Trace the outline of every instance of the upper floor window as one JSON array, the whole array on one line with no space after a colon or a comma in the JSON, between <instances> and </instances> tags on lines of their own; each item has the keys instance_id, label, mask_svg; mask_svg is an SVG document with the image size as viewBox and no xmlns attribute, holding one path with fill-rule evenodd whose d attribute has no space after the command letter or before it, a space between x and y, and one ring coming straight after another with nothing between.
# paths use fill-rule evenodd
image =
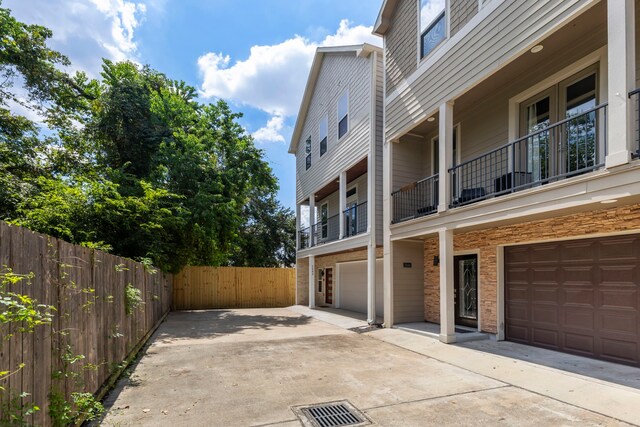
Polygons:
<instances>
[{"instance_id":1,"label":"upper floor window","mask_svg":"<svg viewBox=\"0 0 640 427\"><path fill-rule=\"evenodd\" d=\"M338 139L342 138L348 131L348 91L345 91L340 97L338 101Z\"/></svg>"},{"instance_id":2,"label":"upper floor window","mask_svg":"<svg viewBox=\"0 0 640 427\"><path fill-rule=\"evenodd\" d=\"M426 56L439 44L446 38L446 27L445 4L446 0L420 0L420 52L421 58Z\"/></svg>"},{"instance_id":3,"label":"upper floor window","mask_svg":"<svg viewBox=\"0 0 640 427\"><path fill-rule=\"evenodd\" d=\"M319 125L320 145L320 156L326 153L327 149L328 137L328 117L325 115L321 120Z\"/></svg>"},{"instance_id":4,"label":"upper floor window","mask_svg":"<svg viewBox=\"0 0 640 427\"><path fill-rule=\"evenodd\" d=\"M305 145L306 161L306 170L308 170L311 166L311 136L309 136L306 141Z\"/></svg>"}]
</instances>

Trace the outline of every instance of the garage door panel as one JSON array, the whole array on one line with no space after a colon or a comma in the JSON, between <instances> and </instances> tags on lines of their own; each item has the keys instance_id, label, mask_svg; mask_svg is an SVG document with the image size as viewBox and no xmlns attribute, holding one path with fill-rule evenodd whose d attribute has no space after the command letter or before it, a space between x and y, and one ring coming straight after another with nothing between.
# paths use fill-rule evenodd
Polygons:
<instances>
[{"instance_id":1,"label":"garage door panel","mask_svg":"<svg viewBox=\"0 0 640 427\"><path fill-rule=\"evenodd\" d=\"M627 308L636 311L638 310L638 291L635 289L624 288L619 286L612 286L610 287L601 287L600 292L601 307L604 309L616 309L620 308L623 309Z\"/></svg>"},{"instance_id":2,"label":"garage door panel","mask_svg":"<svg viewBox=\"0 0 640 427\"><path fill-rule=\"evenodd\" d=\"M530 272L530 281L538 285L555 285L558 281L558 268L533 267Z\"/></svg>"},{"instance_id":3,"label":"garage door panel","mask_svg":"<svg viewBox=\"0 0 640 427\"><path fill-rule=\"evenodd\" d=\"M591 287L581 286L570 287L572 288L565 287L562 292L564 302L566 307L587 307L591 309L596 306L595 298L596 294Z\"/></svg>"},{"instance_id":4,"label":"garage door panel","mask_svg":"<svg viewBox=\"0 0 640 427\"><path fill-rule=\"evenodd\" d=\"M609 339L605 338L601 340L601 355L605 358L628 363L635 363L638 359L638 346L637 342Z\"/></svg>"},{"instance_id":5,"label":"garage door panel","mask_svg":"<svg viewBox=\"0 0 640 427\"><path fill-rule=\"evenodd\" d=\"M637 246L637 239L632 236L627 237L620 237L600 242L599 253L599 259L602 261L614 261L618 262L629 261L634 261L638 253Z\"/></svg>"},{"instance_id":6,"label":"garage door panel","mask_svg":"<svg viewBox=\"0 0 640 427\"><path fill-rule=\"evenodd\" d=\"M550 303L557 304L558 299L558 295L559 287L551 287L545 286L547 287L535 287L533 290L533 303Z\"/></svg>"},{"instance_id":7,"label":"garage door panel","mask_svg":"<svg viewBox=\"0 0 640 427\"><path fill-rule=\"evenodd\" d=\"M548 245L546 244L544 245L539 245L531 248L530 253L529 263L533 264L540 263L557 263L560 259L559 254L557 249L558 245L556 244L552 244Z\"/></svg>"},{"instance_id":8,"label":"garage door panel","mask_svg":"<svg viewBox=\"0 0 640 427\"><path fill-rule=\"evenodd\" d=\"M640 366L640 234L529 245L505 248L505 323L506 339L581 355Z\"/></svg>"},{"instance_id":9,"label":"garage door panel","mask_svg":"<svg viewBox=\"0 0 640 427\"><path fill-rule=\"evenodd\" d=\"M555 348L559 346L559 333L555 330L546 329L538 328L533 328L532 338L532 342L537 345L546 347L550 347Z\"/></svg>"},{"instance_id":10,"label":"garage door panel","mask_svg":"<svg viewBox=\"0 0 640 427\"><path fill-rule=\"evenodd\" d=\"M590 331L594 329L595 325L595 316L593 310L575 308L570 310L564 310L564 320L563 327L568 328L586 330Z\"/></svg>"},{"instance_id":11,"label":"garage door panel","mask_svg":"<svg viewBox=\"0 0 640 427\"><path fill-rule=\"evenodd\" d=\"M590 241L584 242L571 242L563 244L562 247L561 257L563 262L576 262L580 263L585 262L591 262L592 259L591 254L595 248L596 242Z\"/></svg>"},{"instance_id":12,"label":"garage door panel","mask_svg":"<svg viewBox=\"0 0 640 427\"><path fill-rule=\"evenodd\" d=\"M637 266L633 265L604 265L600 267L601 282L606 283L624 283L633 284L635 281L635 277L637 277Z\"/></svg>"},{"instance_id":13,"label":"garage door panel","mask_svg":"<svg viewBox=\"0 0 640 427\"><path fill-rule=\"evenodd\" d=\"M367 300L367 261L360 261L356 262L347 262L339 264L339 276L338 280L339 286L339 294L340 308L366 314L368 301ZM380 317L383 315L383 308L384 304L383 297L383 264L381 259L376 261L376 315Z\"/></svg>"},{"instance_id":14,"label":"garage door panel","mask_svg":"<svg viewBox=\"0 0 640 427\"><path fill-rule=\"evenodd\" d=\"M593 337L588 335L577 334L571 333L564 333L564 345L566 349L576 352L585 353L585 355L593 354L596 351L595 346L595 341Z\"/></svg>"},{"instance_id":15,"label":"garage door panel","mask_svg":"<svg viewBox=\"0 0 640 427\"><path fill-rule=\"evenodd\" d=\"M638 335L638 330L639 316L634 312L624 313L620 312L615 314L609 313L604 316L600 316L600 328L603 333L611 334L620 333L634 335Z\"/></svg>"},{"instance_id":16,"label":"garage door panel","mask_svg":"<svg viewBox=\"0 0 640 427\"><path fill-rule=\"evenodd\" d=\"M533 308L532 313L532 321L538 325L543 324L546 326L549 325L555 326L558 322L558 308L554 306L540 305L536 304Z\"/></svg>"},{"instance_id":17,"label":"garage door panel","mask_svg":"<svg viewBox=\"0 0 640 427\"><path fill-rule=\"evenodd\" d=\"M560 270L562 270L563 285L591 285L593 277L594 272L594 268L591 266L572 266L570 267L564 267Z\"/></svg>"}]
</instances>

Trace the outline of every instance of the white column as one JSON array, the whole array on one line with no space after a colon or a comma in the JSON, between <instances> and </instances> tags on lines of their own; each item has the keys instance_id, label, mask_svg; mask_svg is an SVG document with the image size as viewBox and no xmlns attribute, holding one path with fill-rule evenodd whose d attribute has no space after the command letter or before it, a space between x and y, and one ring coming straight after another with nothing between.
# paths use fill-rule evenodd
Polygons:
<instances>
[{"instance_id":1,"label":"white column","mask_svg":"<svg viewBox=\"0 0 640 427\"><path fill-rule=\"evenodd\" d=\"M309 219L310 223L309 226L309 247L314 246L314 241L315 235L313 227L316 221L315 218L315 193L312 193L309 198Z\"/></svg>"},{"instance_id":2,"label":"white column","mask_svg":"<svg viewBox=\"0 0 640 427\"><path fill-rule=\"evenodd\" d=\"M368 323L372 324L376 322L376 248L375 244L368 244L367 271L367 319Z\"/></svg>"},{"instance_id":3,"label":"white column","mask_svg":"<svg viewBox=\"0 0 640 427\"><path fill-rule=\"evenodd\" d=\"M609 0L607 4L608 58L608 111L607 136L608 154L605 160L606 168L627 164L630 160L632 143L634 139L632 111L633 101L629 99L628 94L635 87L635 29L634 16L635 0Z\"/></svg>"},{"instance_id":4,"label":"white column","mask_svg":"<svg viewBox=\"0 0 640 427\"><path fill-rule=\"evenodd\" d=\"M344 212L346 209L347 175L346 171L340 172L339 181L339 210L340 214L339 219L339 234L341 240L345 237L345 227Z\"/></svg>"},{"instance_id":5,"label":"white column","mask_svg":"<svg viewBox=\"0 0 640 427\"><path fill-rule=\"evenodd\" d=\"M439 246L440 288L440 341L447 343L452 343L456 341L455 329L454 302L454 270L453 247L453 230L441 229L439 232Z\"/></svg>"},{"instance_id":6,"label":"white column","mask_svg":"<svg viewBox=\"0 0 640 427\"><path fill-rule=\"evenodd\" d=\"M301 219L301 205L297 203L296 204L296 253L300 248L300 239Z\"/></svg>"},{"instance_id":7,"label":"white column","mask_svg":"<svg viewBox=\"0 0 640 427\"><path fill-rule=\"evenodd\" d=\"M316 286L315 279L315 256L310 254L309 259L309 264L308 262L309 268L309 308L315 308L315 290Z\"/></svg>"},{"instance_id":8,"label":"white column","mask_svg":"<svg viewBox=\"0 0 640 427\"><path fill-rule=\"evenodd\" d=\"M384 313L384 326L390 328L393 324L393 246L390 237L391 236L390 227L392 215L392 206L391 193L393 172L392 163L394 142L390 141L386 141L383 146L383 225L383 259Z\"/></svg>"},{"instance_id":9,"label":"white column","mask_svg":"<svg viewBox=\"0 0 640 427\"><path fill-rule=\"evenodd\" d=\"M450 175L448 171L449 167L453 165L453 101L442 103L439 109L439 133L438 137L439 143L439 197L438 212L442 212L447 210L451 199L451 182Z\"/></svg>"}]
</instances>

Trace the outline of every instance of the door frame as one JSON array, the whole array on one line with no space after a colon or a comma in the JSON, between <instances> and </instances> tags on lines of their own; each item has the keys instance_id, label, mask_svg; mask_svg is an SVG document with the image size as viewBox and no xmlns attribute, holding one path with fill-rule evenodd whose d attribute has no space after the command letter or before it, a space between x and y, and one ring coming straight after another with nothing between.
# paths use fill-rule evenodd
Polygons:
<instances>
[{"instance_id":1,"label":"door frame","mask_svg":"<svg viewBox=\"0 0 640 427\"><path fill-rule=\"evenodd\" d=\"M480 280L480 273L482 266L480 254L480 249L471 249L473 250L454 251L454 269L457 268L455 261L456 257L475 255L477 262L477 298L476 302L477 306L477 325L476 329L480 332L482 323L482 313L480 309L481 305L482 297L482 292ZM454 303L454 318L457 319L456 312L456 308ZM454 290L456 285L455 280L455 270L454 273ZM461 326L470 327L465 325L459 325ZM457 322L455 326L459 326Z\"/></svg>"}]
</instances>

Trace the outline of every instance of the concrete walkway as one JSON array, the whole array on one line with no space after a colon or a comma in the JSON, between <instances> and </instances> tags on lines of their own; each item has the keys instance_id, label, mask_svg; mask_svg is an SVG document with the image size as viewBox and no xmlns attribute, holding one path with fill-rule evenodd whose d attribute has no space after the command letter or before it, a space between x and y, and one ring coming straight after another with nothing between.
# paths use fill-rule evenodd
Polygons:
<instances>
[{"instance_id":1,"label":"concrete walkway","mask_svg":"<svg viewBox=\"0 0 640 427\"><path fill-rule=\"evenodd\" d=\"M501 355L486 349L469 347L477 343L467 343L462 346L444 345L431 338L395 329L371 329L355 315L343 316L338 312L294 307L288 309L222 310L172 313L156 333L151 344L130 377L122 381L106 401L110 409L102 425L197 426L301 426L291 407L347 399L376 425L385 426L464 425L502 425L525 426L556 425L617 425L640 424L640 391L631 380L613 382ZM620 372L637 374L638 369L624 368Z\"/></svg>"}]
</instances>

